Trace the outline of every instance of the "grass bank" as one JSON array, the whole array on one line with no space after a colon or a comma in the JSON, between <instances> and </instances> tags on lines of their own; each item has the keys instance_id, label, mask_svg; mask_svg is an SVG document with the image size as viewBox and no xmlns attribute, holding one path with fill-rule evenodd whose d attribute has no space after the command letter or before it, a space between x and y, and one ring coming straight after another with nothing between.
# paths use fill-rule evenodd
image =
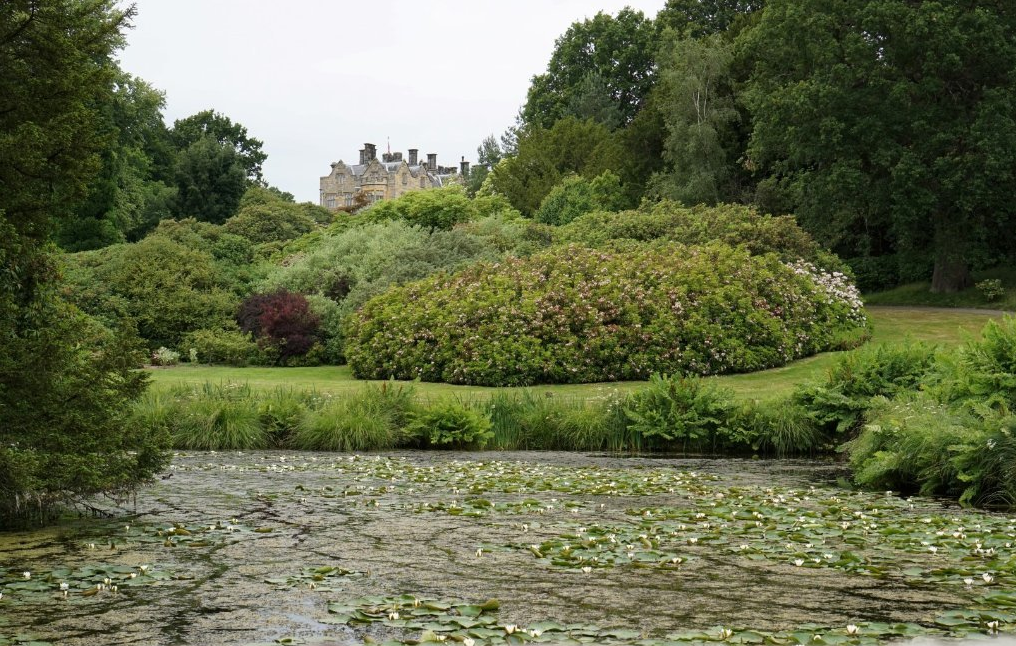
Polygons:
<instances>
[{"instance_id":1,"label":"grass bank","mask_svg":"<svg viewBox=\"0 0 1016 646\"><path fill-rule=\"evenodd\" d=\"M296 368L205 366L183 365L150 370L154 391L166 391L176 386L187 385L242 383L259 390L274 390L280 388L312 390L331 395L347 395L359 392L365 382L353 378L348 366L328 366ZM934 343L949 347L958 346L967 335L976 335L988 320L999 315L991 312L901 307L872 306L868 308L873 328L872 345L897 342L909 339ZM823 353L776 369L740 375L729 375L716 378L721 386L734 390L739 397L749 399L770 399L787 395L796 384L822 376L840 353ZM535 393L570 399L605 400L617 394L626 394L644 386L646 382L611 382L592 384L539 386L527 389ZM429 383L419 383L415 387L416 397L425 402L450 397L489 398L502 389Z\"/></svg>"}]
</instances>

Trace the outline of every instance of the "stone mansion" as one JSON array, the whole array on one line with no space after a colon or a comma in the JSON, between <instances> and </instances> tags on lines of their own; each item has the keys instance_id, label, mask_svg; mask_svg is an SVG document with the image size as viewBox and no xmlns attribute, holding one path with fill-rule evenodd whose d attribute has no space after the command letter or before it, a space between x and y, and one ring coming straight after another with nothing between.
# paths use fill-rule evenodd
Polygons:
<instances>
[{"instance_id":1,"label":"stone mansion","mask_svg":"<svg viewBox=\"0 0 1016 646\"><path fill-rule=\"evenodd\" d=\"M460 177L468 176L470 164L463 159L459 168L437 166L437 154L428 154L426 164L418 159L418 149L408 149L408 160L404 160L401 152L384 153L381 160L377 159L375 144L365 143L361 150L358 164L348 165L341 160L331 164L331 173L320 178L320 205L330 209L353 206L356 193L366 193L368 203L395 198L410 191L439 187Z\"/></svg>"}]
</instances>

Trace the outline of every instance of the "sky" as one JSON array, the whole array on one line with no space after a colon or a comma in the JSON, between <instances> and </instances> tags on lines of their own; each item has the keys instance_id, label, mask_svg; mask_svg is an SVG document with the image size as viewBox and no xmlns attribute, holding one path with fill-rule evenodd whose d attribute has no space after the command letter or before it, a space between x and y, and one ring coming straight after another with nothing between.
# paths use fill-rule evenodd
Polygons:
<instances>
[{"instance_id":1,"label":"sky","mask_svg":"<svg viewBox=\"0 0 1016 646\"><path fill-rule=\"evenodd\" d=\"M319 202L319 177L329 173L332 161L357 162L364 142L375 143L379 155L390 147L393 152L417 148L421 157L436 152L440 165L457 166L462 156L475 163L477 145L489 134L499 135L512 124L524 100L532 76L545 71L556 40L573 22L629 6L653 18L666 0L387 0L383 1L319 0L133 0L138 12L119 58L123 69L166 93L166 123L211 108L246 126L249 135L263 141L265 180L295 195L298 201Z\"/></svg>"}]
</instances>

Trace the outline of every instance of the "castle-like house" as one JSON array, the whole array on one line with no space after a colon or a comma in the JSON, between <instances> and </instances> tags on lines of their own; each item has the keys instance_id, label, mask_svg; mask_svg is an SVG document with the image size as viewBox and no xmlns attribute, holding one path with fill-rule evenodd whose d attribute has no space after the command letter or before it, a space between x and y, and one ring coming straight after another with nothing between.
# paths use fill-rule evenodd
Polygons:
<instances>
[{"instance_id":1,"label":"castle-like house","mask_svg":"<svg viewBox=\"0 0 1016 646\"><path fill-rule=\"evenodd\" d=\"M409 191L439 187L458 175L457 168L437 166L437 154L428 154L426 164L418 161L418 149L408 149L408 161L403 159L401 151L384 153L381 160L377 160L375 144L365 143L360 152L359 164L347 165L341 160L331 164L331 174L320 178L320 205L332 209L353 206L356 193L365 193L368 203L395 198ZM462 176L468 175L468 163L463 160L461 166Z\"/></svg>"}]
</instances>

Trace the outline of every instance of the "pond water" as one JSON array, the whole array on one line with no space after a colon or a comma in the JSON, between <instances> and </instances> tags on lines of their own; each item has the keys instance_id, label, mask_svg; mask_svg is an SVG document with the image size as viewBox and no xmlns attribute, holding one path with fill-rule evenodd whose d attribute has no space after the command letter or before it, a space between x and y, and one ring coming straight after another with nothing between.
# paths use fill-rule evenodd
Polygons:
<instances>
[{"instance_id":1,"label":"pond water","mask_svg":"<svg viewBox=\"0 0 1016 646\"><path fill-rule=\"evenodd\" d=\"M711 641L827 644L871 643L911 636L973 636L1008 630L1016 602L1016 517L951 508L925 499L907 499L888 493L858 493L836 487L837 465L800 461L650 459L559 453L397 453L354 455L287 452L179 453L165 479L139 493L134 504L109 519L84 519L37 531L0 534L0 645L37 641L71 645L105 642L121 644L408 643L421 639L471 645L535 642L657 644Z\"/></svg>"}]
</instances>

